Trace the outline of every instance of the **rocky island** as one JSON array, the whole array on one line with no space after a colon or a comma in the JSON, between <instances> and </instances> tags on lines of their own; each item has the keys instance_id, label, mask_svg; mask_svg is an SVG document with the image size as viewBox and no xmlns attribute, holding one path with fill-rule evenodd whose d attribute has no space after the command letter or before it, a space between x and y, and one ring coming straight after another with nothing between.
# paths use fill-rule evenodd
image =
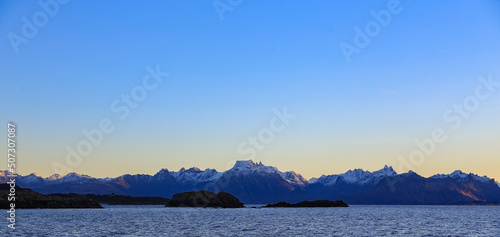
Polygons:
<instances>
[{"instance_id":1,"label":"rocky island","mask_svg":"<svg viewBox=\"0 0 500 237\"><path fill-rule=\"evenodd\" d=\"M195 191L179 193L173 195L172 199L167 203L166 207L211 207L234 208L241 208L245 206L240 202L239 199L229 193L224 192L220 192L216 194L208 191L203 190L201 191Z\"/></svg>"},{"instance_id":2,"label":"rocky island","mask_svg":"<svg viewBox=\"0 0 500 237\"><path fill-rule=\"evenodd\" d=\"M335 201L325 200L316 200L314 201L303 201L295 204L291 204L286 202L279 202L275 204L270 204L262 207L350 207L344 202L339 200Z\"/></svg>"},{"instance_id":3,"label":"rocky island","mask_svg":"<svg viewBox=\"0 0 500 237\"><path fill-rule=\"evenodd\" d=\"M55 194L46 195L30 190L32 189L22 188L16 185L15 192L15 209L32 208L102 208L102 206L97 202L85 196L81 195L75 195L71 197L63 196L65 195ZM8 184L0 184L0 201L1 209L10 209L10 202L8 198L10 187Z\"/></svg>"}]
</instances>

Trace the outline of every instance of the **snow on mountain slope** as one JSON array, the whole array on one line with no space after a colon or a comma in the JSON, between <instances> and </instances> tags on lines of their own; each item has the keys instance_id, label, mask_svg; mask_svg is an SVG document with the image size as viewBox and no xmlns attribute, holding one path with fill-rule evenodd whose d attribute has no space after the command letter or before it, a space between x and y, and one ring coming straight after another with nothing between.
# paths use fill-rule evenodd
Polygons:
<instances>
[{"instance_id":1,"label":"snow on mountain slope","mask_svg":"<svg viewBox=\"0 0 500 237\"><path fill-rule=\"evenodd\" d=\"M346 183L364 183L371 179L373 176L371 172L362 170L363 169L353 169L355 170L350 170L343 174L340 174L339 177L343 178Z\"/></svg>"},{"instance_id":2,"label":"snow on mountain slope","mask_svg":"<svg viewBox=\"0 0 500 237\"><path fill-rule=\"evenodd\" d=\"M82 183L92 180L96 180L96 179L90 176L82 174L78 174L73 172L74 173L69 173L66 175L57 179L53 180L53 182L58 183L65 183L69 182Z\"/></svg>"},{"instance_id":3,"label":"snow on mountain slope","mask_svg":"<svg viewBox=\"0 0 500 237\"><path fill-rule=\"evenodd\" d=\"M50 180L52 181L60 178L62 177L62 176L58 174L54 174L50 176L45 179Z\"/></svg>"},{"instance_id":4,"label":"snow on mountain slope","mask_svg":"<svg viewBox=\"0 0 500 237\"><path fill-rule=\"evenodd\" d=\"M162 180L169 179L167 178L172 177L172 172L165 168L164 168L159 171L153 176L151 176L151 179L160 180L160 181ZM142 175L145 177L149 176L151 175ZM133 176L135 175L131 175L129 176Z\"/></svg>"},{"instance_id":5,"label":"snow on mountain slope","mask_svg":"<svg viewBox=\"0 0 500 237\"><path fill-rule=\"evenodd\" d=\"M288 171L286 172L281 172L279 173L283 179L287 180L289 183L293 185L304 186L308 184L310 182L301 175L293 171Z\"/></svg>"},{"instance_id":6,"label":"snow on mountain slope","mask_svg":"<svg viewBox=\"0 0 500 237\"><path fill-rule=\"evenodd\" d=\"M97 178L98 181L103 182L107 182L111 180L113 178L107 177L103 178Z\"/></svg>"},{"instance_id":7,"label":"snow on mountain slope","mask_svg":"<svg viewBox=\"0 0 500 237\"><path fill-rule=\"evenodd\" d=\"M178 172L171 172L172 175L178 183L194 183L207 182L216 181L223 174L220 172L218 172L214 169L206 169L203 171L196 167L192 167L192 168L186 170L185 168L181 168Z\"/></svg>"},{"instance_id":8,"label":"snow on mountain slope","mask_svg":"<svg viewBox=\"0 0 500 237\"><path fill-rule=\"evenodd\" d=\"M312 178L308 181L311 183L315 183L322 184L326 186L331 186L335 184L336 183L339 176L340 175L323 175L318 178Z\"/></svg>"},{"instance_id":9,"label":"snow on mountain slope","mask_svg":"<svg viewBox=\"0 0 500 237\"><path fill-rule=\"evenodd\" d=\"M241 170L252 169L256 169L259 167L263 166L262 163L258 164L255 163L251 160L238 160L240 161L236 161L235 164L232 169L235 170Z\"/></svg>"},{"instance_id":10,"label":"snow on mountain slope","mask_svg":"<svg viewBox=\"0 0 500 237\"><path fill-rule=\"evenodd\" d=\"M182 168L177 172L168 170L164 168L159 171L154 175L139 174L135 175L125 175L115 178L108 178L102 182L113 181L118 181L119 177L124 178L130 181L139 182L176 182L180 184L195 184L205 182L210 182L215 181L224 173L218 172L214 169L207 169L203 171L196 167L193 167L189 169Z\"/></svg>"},{"instance_id":11,"label":"snow on mountain slope","mask_svg":"<svg viewBox=\"0 0 500 237\"><path fill-rule=\"evenodd\" d=\"M270 174L274 173L279 175L285 180L291 184L297 186L304 186L310 183L309 181L299 174L293 171L281 172L277 167L269 166L265 166L262 162L256 163L251 160L239 160L241 161L236 161L235 165L227 172L235 172L239 173L243 175L249 175L253 173L266 173Z\"/></svg>"},{"instance_id":12,"label":"snow on mountain slope","mask_svg":"<svg viewBox=\"0 0 500 237\"><path fill-rule=\"evenodd\" d=\"M18 178L19 182L26 183L36 183L43 182L44 180L43 178L35 173L31 173L30 175L24 176L18 176Z\"/></svg>"},{"instance_id":13,"label":"snow on mountain slope","mask_svg":"<svg viewBox=\"0 0 500 237\"><path fill-rule=\"evenodd\" d=\"M229 170L227 171L238 171L243 173L244 174L249 174L255 172L274 173L272 172L278 173L279 171L276 167L268 166L263 165L262 162L256 163L251 160L239 160L241 161L236 161L235 165Z\"/></svg>"},{"instance_id":14,"label":"snow on mountain slope","mask_svg":"<svg viewBox=\"0 0 500 237\"><path fill-rule=\"evenodd\" d=\"M381 170L375 171L372 174L376 177L380 177L393 176L398 174L393 170L392 166L389 166L385 165Z\"/></svg>"},{"instance_id":15,"label":"snow on mountain slope","mask_svg":"<svg viewBox=\"0 0 500 237\"><path fill-rule=\"evenodd\" d=\"M363 170L364 169L358 169L350 170L345 173L337 175L324 175L319 178L313 178L309 181L312 183L317 183L322 184L326 186L332 186L336 184L340 179L346 183L363 185L368 184L375 184L385 177L397 175L391 166L386 166L380 170L372 172Z\"/></svg>"},{"instance_id":16,"label":"snow on mountain slope","mask_svg":"<svg viewBox=\"0 0 500 237\"><path fill-rule=\"evenodd\" d=\"M10 172L6 170L7 171L1 171L0 174L0 182L3 183L9 182L9 177L7 176L13 174L11 173Z\"/></svg>"},{"instance_id":17,"label":"snow on mountain slope","mask_svg":"<svg viewBox=\"0 0 500 237\"><path fill-rule=\"evenodd\" d=\"M481 176L471 173L467 174L463 172L460 170L455 170L455 171L449 174L437 174L430 177L430 178L439 179L446 178L448 177L458 181L467 181L471 178L475 180L477 180L481 182L488 182L492 180L486 176Z\"/></svg>"}]
</instances>

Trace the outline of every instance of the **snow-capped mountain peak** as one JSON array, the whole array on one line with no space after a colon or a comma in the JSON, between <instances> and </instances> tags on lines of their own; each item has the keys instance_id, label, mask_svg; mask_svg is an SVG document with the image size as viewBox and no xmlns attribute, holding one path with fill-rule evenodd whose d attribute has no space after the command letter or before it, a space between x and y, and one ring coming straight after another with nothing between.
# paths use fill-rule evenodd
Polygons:
<instances>
[{"instance_id":1,"label":"snow-capped mountain peak","mask_svg":"<svg viewBox=\"0 0 500 237\"><path fill-rule=\"evenodd\" d=\"M293 171L288 171L286 172L279 172L282 178L286 180L293 185L304 186L308 184L310 182L301 175Z\"/></svg>"},{"instance_id":2,"label":"snow-capped mountain peak","mask_svg":"<svg viewBox=\"0 0 500 237\"><path fill-rule=\"evenodd\" d=\"M31 173L31 174L26 176L20 177L19 178L24 182L32 183L39 182L43 181L44 179L40 176L35 173Z\"/></svg>"},{"instance_id":3,"label":"snow-capped mountain peak","mask_svg":"<svg viewBox=\"0 0 500 237\"><path fill-rule=\"evenodd\" d=\"M348 183L354 183L362 181L365 181L371 178L372 174L371 172L362 170L363 169L353 169L355 170L350 170L343 174L339 175L342 179Z\"/></svg>"},{"instance_id":4,"label":"snow-capped mountain peak","mask_svg":"<svg viewBox=\"0 0 500 237\"><path fill-rule=\"evenodd\" d=\"M62 178L67 177L72 177L87 178L94 178L88 175L80 174L78 174L74 172L71 173L69 173L65 176Z\"/></svg>"},{"instance_id":5,"label":"snow-capped mountain peak","mask_svg":"<svg viewBox=\"0 0 500 237\"><path fill-rule=\"evenodd\" d=\"M363 185L368 184L375 184L385 177L397 175L391 166L384 165L384 168L374 172L366 171L362 169L358 169L350 170L345 173L337 175L324 175L319 178L314 178L310 179L310 183L320 183L326 186L332 186L336 184L340 179L346 183Z\"/></svg>"},{"instance_id":6,"label":"snow-capped mountain peak","mask_svg":"<svg viewBox=\"0 0 500 237\"><path fill-rule=\"evenodd\" d=\"M183 166L179 171L180 172L198 172L202 171L197 167L193 167L188 169L185 169Z\"/></svg>"},{"instance_id":7,"label":"snow-capped mountain peak","mask_svg":"<svg viewBox=\"0 0 500 237\"><path fill-rule=\"evenodd\" d=\"M352 171L351 170L343 174L338 175L346 182L349 183L367 184L369 183L374 184L378 182L385 177L397 175L397 173L393 170L392 166L388 166L386 165L381 169L373 172L367 171L365 171L361 169L356 169Z\"/></svg>"},{"instance_id":8,"label":"snow-capped mountain peak","mask_svg":"<svg viewBox=\"0 0 500 237\"><path fill-rule=\"evenodd\" d=\"M162 168L161 170L156 173L153 177L157 180L163 180L167 178L168 177L172 176L171 172L167 169L166 168Z\"/></svg>"},{"instance_id":9,"label":"snow-capped mountain peak","mask_svg":"<svg viewBox=\"0 0 500 237\"><path fill-rule=\"evenodd\" d=\"M374 171L373 174L377 176L390 176L397 175L397 174L394 170L392 166L389 166L385 165L384 168L381 169L377 171Z\"/></svg>"},{"instance_id":10,"label":"snow-capped mountain peak","mask_svg":"<svg viewBox=\"0 0 500 237\"><path fill-rule=\"evenodd\" d=\"M264 166L261 161L259 164L255 163L251 160L237 160L235 164L232 169L241 169L239 170L248 169L256 169Z\"/></svg>"},{"instance_id":11,"label":"snow-capped mountain peak","mask_svg":"<svg viewBox=\"0 0 500 237\"><path fill-rule=\"evenodd\" d=\"M82 174L78 174L73 172L72 173L68 173L67 175L61 177L60 175L56 174L42 180L57 182L55 183L61 183L72 182L81 183L86 182L90 180L94 180L96 179L92 177L87 175ZM33 176L33 178L37 178L39 177Z\"/></svg>"},{"instance_id":12,"label":"snow-capped mountain peak","mask_svg":"<svg viewBox=\"0 0 500 237\"><path fill-rule=\"evenodd\" d=\"M481 176L471 173L467 174L463 172L460 170L455 170L455 171L449 174L437 174L430 177L431 178L439 179L446 178L448 177L458 181L466 181L470 178L483 182L488 182L492 180L486 176Z\"/></svg>"},{"instance_id":13,"label":"snow-capped mountain peak","mask_svg":"<svg viewBox=\"0 0 500 237\"><path fill-rule=\"evenodd\" d=\"M235 165L228 171L233 172L238 171L244 173L244 174L256 172L265 172L267 173L272 172L279 173L280 171L275 167L269 166L265 166L262 162L256 163L251 160L239 160L241 161L236 161Z\"/></svg>"},{"instance_id":14,"label":"snow-capped mountain peak","mask_svg":"<svg viewBox=\"0 0 500 237\"><path fill-rule=\"evenodd\" d=\"M455 178L460 178L460 179L468 177L466 176L468 175L464 173L460 170L456 170L450 174L449 175L450 177Z\"/></svg>"},{"instance_id":15,"label":"snow-capped mountain peak","mask_svg":"<svg viewBox=\"0 0 500 237\"><path fill-rule=\"evenodd\" d=\"M45 179L50 180L52 181L60 178L62 177L62 176L58 174L54 174L50 176Z\"/></svg>"},{"instance_id":16,"label":"snow-capped mountain peak","mask_svg":"<svg viewBox=\"0 0 500 237\"><path fill-rule=\"evenodd\" d=\"M241 161L236 161L235 165L227 172L232 173L236 173L244 175L247 175L255 173L264 174L277 174L289 183L296 186L304 186L310 183L309 181L299 174L293 171L282 172L275 167L271 166L265 166L262 162L256 163L251 160L239 160Z\"/></svg>"},{"instance_id":17,"label":"snow-capped mountain peak","mask_svg":"<svg viewBox=\"0 0 500 237\"><path fill-rule=\"evenodd\" d=\"M188 169L183 168L181 169L177 172L171 172L171 174L175 179L177 182L184 183L195 183L213 181L217 180L222 174L223 173L218 172L214 169L206 169L203 171L197 167L193 167Z\"/></svg>"}]
</instances>

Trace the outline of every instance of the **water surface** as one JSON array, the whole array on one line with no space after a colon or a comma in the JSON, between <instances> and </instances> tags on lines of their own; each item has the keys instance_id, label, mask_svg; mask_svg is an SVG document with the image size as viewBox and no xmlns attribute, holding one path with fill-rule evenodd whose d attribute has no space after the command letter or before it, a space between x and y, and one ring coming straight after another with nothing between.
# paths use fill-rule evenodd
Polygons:
<instances>
[{"instance_id":1,"label":"water surface","mask_svg":"<svg viewBox=\"0 0 500 237\"><path fill-rule=\"evenodd\" d=\"M107 206L103 209L35 209L17 210L17 225L15 231L10 231L4 223L2 233L10 232L14 236L180 236L370 236L500 236L500 206L365 206L358 205L347 208L254 208L232 209L197 208L168 208L161 206Z\"/></svg>"}]
</instances>

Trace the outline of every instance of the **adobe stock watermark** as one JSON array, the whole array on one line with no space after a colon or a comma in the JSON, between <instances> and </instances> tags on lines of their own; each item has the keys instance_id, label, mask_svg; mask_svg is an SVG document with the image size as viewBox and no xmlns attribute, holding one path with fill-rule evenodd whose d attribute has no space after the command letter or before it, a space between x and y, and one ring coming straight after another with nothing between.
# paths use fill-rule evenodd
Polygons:
<instances>
[{"instance_id":1,"label":"adobe stock watermark","mask_svg":"<svg viewBox=\"0 0 500 237\"><path fill-rule=\"evenodd\" d=\"M248 159L254 159L257 155L257 151L263 151L266 147L266 145L270 144L274 139L276 133L282 132L286 126L290 124L291 119L295 119L296 115L288 113L285 106L281 111L277 109L273 109L274 116L270 119L268 127L261 128L256 136L249 136L246 141L241 142L236 150L242 155L249 155Z\"/></svg>"},{"instance_id":2,"label":"adobe stock watermark","mask_svg":"<svg viewBox=\"0 0 500 237\"><path fill-rule=\"evenodd\" d=\"M493 93L495 93L500 86L500 81L493 81L492 73L486 78L479 76L479 83L474 90L474 93L466 97L459 103L455 104L449 109L444 112L442 116L444 122L449 125L449 127L441 128L440 127L433 129L427 138L414 140L415 148L406 157L402 155L398 157L399 164L397 168L398 173L399 173L406 169L412 170L417 166L422 165L428 157L432 156L436 150L438 145L444 143L449 139L448 134L450 130L458 130L466 120L471 117L473 112L477 111L481 107L481 102L490 98ZM394 184L398 181L396 180L389 181L391 188L394 192Z\"/></svg>"},{"instance_id":3,"label":"adobe stock watermark","mask_svg":"<svg viewBox=\"0 0 500 237\"><path fill-rule=\"evenodd\" d=\"M377 12L373 10L369 12L373 18L373 20L366 23L363 29L356 26L353 29L355 33L352 44L347 43L343 41L339 44L340 49L344 56L348 64L353 60L351 58L353 54L360 54L364 48L365 48L370 44L372 39L378 36L381 32L382 28L386 28L391 22L393 15L400 14L403 10L399 0L390 0L387 4L385 9L381 10Z\"/></svg>"},{"instance_id":4,"label":"adobe stock watermark","mask_svg":"<svg viewBox=\"0 0 500 237\"><path fill-rule=\"evenodd\" d=\"M71 0L39 0L38 3L40 10L34 13L30 19L24 16L21 19L23 24L19 34L10 31L7 35L9 41L12 48L16 54L19 52L19 46L22 44L28 44L30 39L31 39L37 35L40 29L46 26L51 18L54 18L59 12L61 6L66 4Z\"/></svg>"},{"instance_id":5,"label":"adobe stock watermark","mask_svg":"<svg viewBox=\"0 0 500 237\"><path fill-rule=\"evenodd\" d=\"M90 156L94 148L100 146L106 136L115 130L115 126L113 120L107 117L103 117L99 122L96 128L89 130L84 129L81 131L84 138L78 142L77 142L75 146L66 146L67 153L65 159L65 164L56 161L52 162L52 166L55 172L60 174L70 172L82 162L84 157ZM147 97L149 92L157 88L158 86L169 74L161 71L161 70L158 64L155 69L151 68L150 66L146 67L147 73L142 79L141 84L134 87L128 93L120 95L120 98L112 101L110 107L111 112L117 115L119 120L125 120L130 114L131 110L136 109L142 101L144 101Z\"/></svg>"},{"instance_id":6,"label":"adobe stock watermark","mask_svg":"<svg viewBox=\"0 0 500 237\"><path fill-rule=\"evenodd\" d=\"M222 21L224 20L224 14L227 12L231 12L244 1L242 0L214 0L212 4L221 22Z\"/></svg>"}]
</instances>

